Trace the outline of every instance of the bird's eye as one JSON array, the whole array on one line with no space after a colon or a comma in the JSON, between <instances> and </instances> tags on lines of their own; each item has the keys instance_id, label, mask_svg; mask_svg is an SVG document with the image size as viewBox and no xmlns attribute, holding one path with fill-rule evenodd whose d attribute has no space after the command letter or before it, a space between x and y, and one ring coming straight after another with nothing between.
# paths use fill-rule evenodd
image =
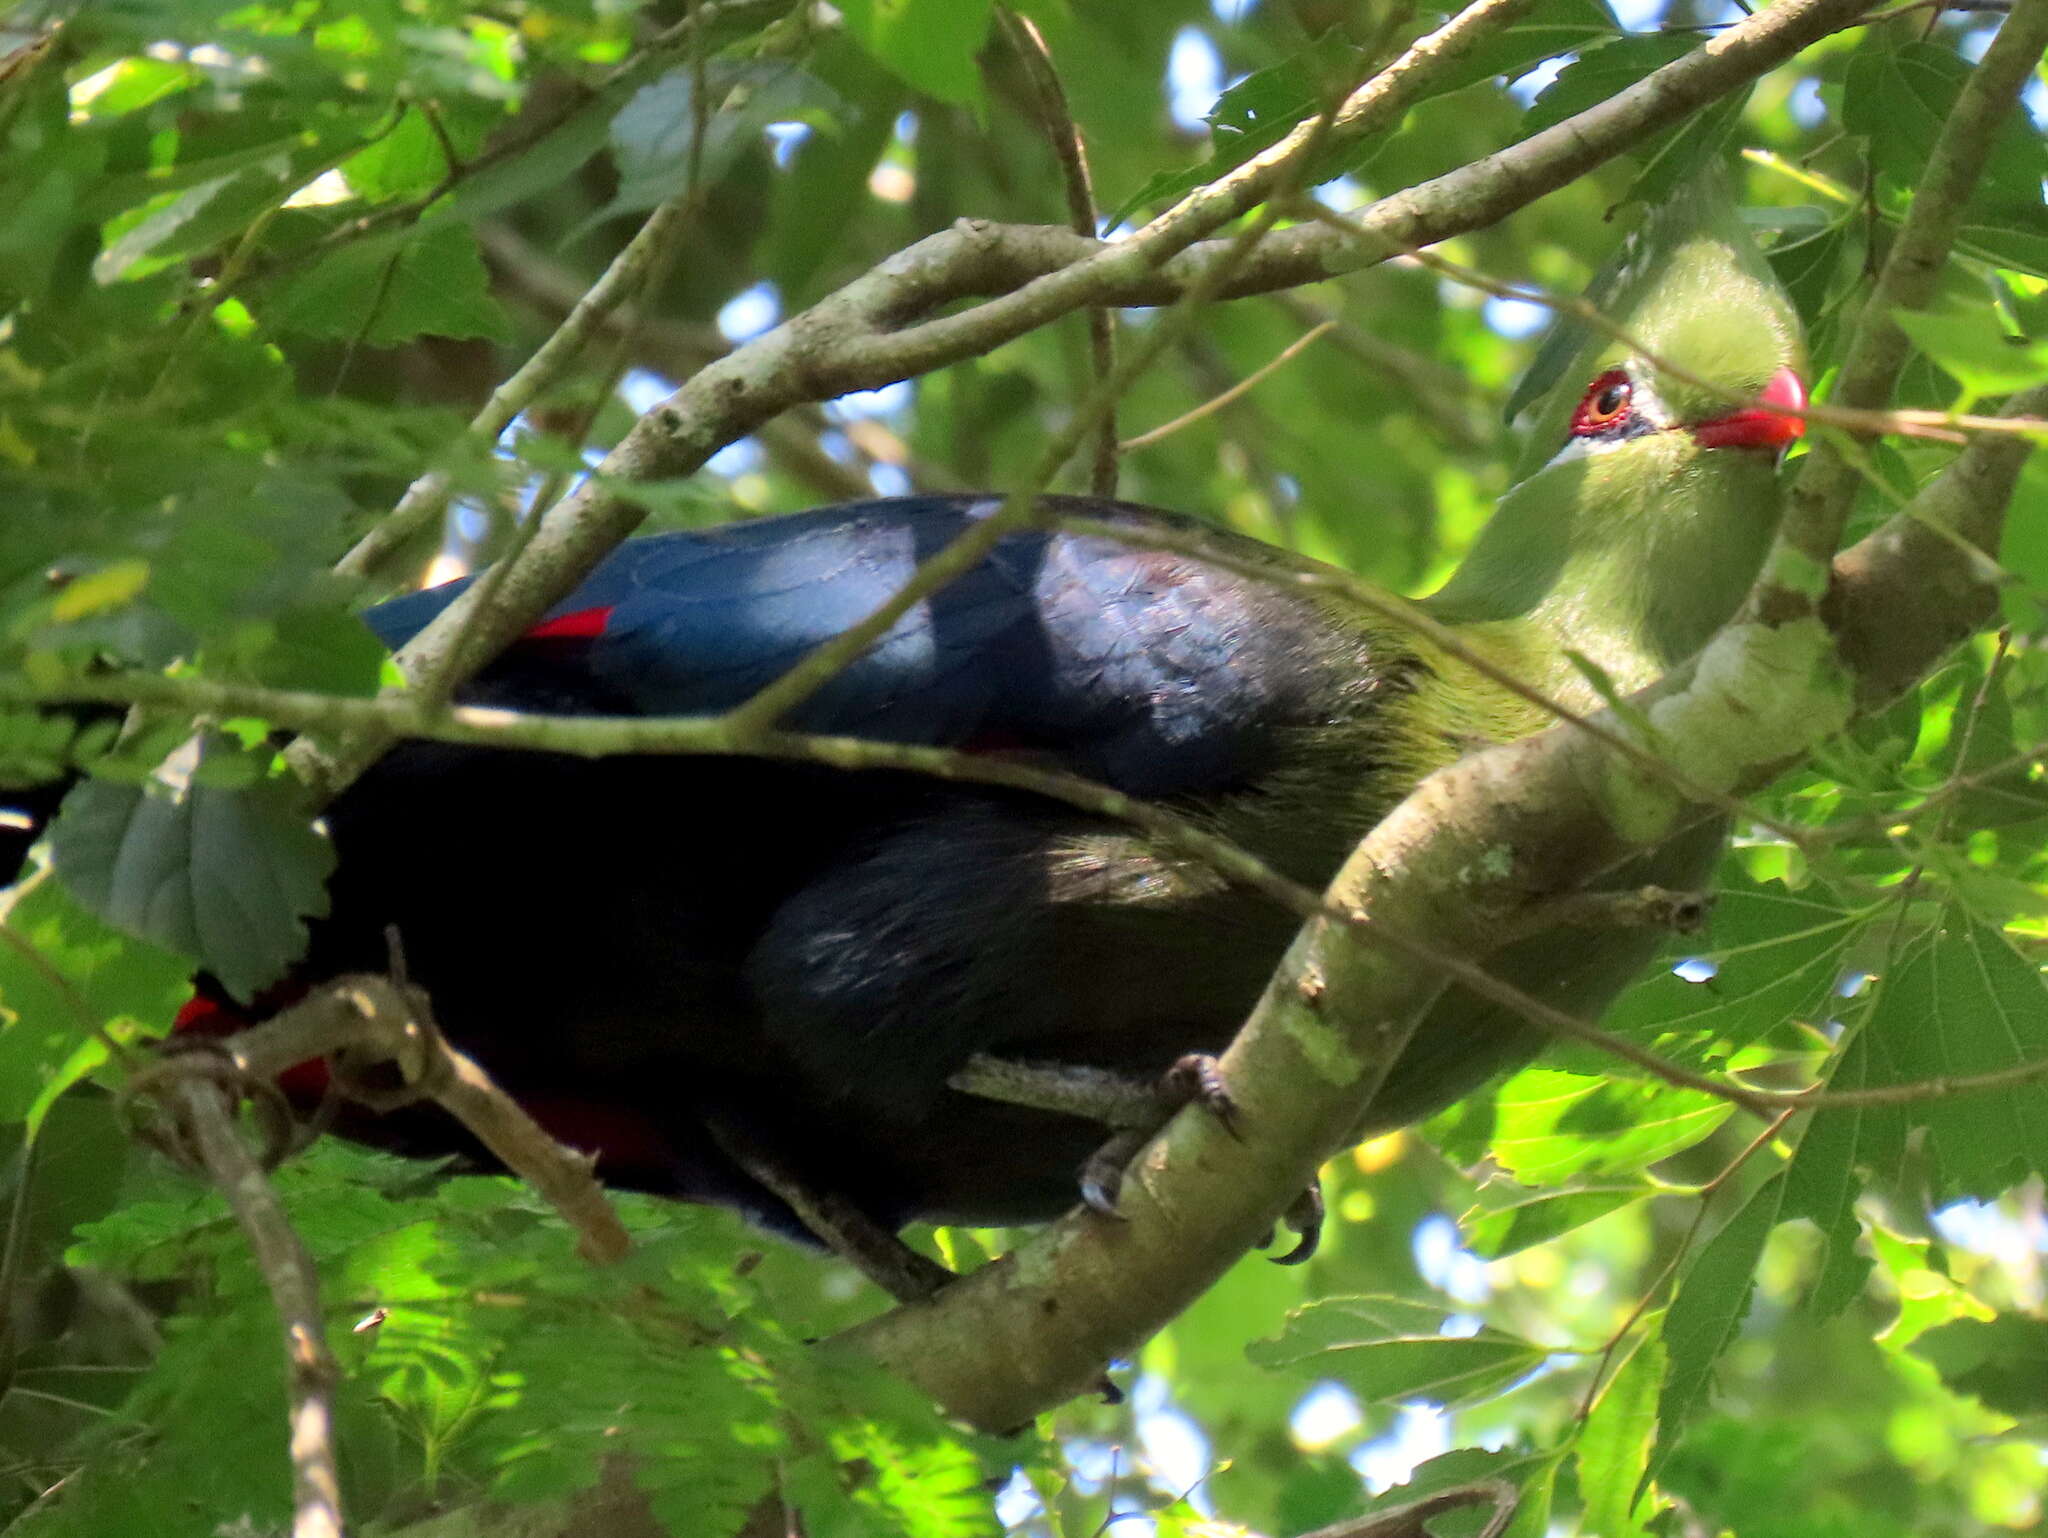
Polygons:
<instances>
[{"instance_id":1,"label":"bird's eye","mask_svg":"<svg viewBox=\"0 0 2048 1538\"><path fill-rule=\"evenodd\" d=\"M1605 432L1624 422L1629 414L1632 395L1632 385L1626 373L1619 369L1607 371L1592 383L1576 409L1571 426L1573 436L1586 436Z\"/></svg>"}]
</instances>

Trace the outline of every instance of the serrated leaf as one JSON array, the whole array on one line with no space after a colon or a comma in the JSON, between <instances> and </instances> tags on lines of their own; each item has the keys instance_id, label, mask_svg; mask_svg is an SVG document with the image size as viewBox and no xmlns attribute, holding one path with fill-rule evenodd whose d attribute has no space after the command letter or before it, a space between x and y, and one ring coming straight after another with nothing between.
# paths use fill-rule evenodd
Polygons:
<instances>
[{"instance_id":1,"label":"serrated leaf","mask_svg":"<svg viewBox=\"0 0 2048 1538\"><path fill-rule=\"evenodd\" d=\"M331 847L309 821L291 784L261 777L261 758L213 737L182 752L142 786L93 779L72 792L51 831L53 864L68 889L108 923L193 959L239 998L248 999L276 981L305 950L305 920L326 911L325 882L334 862ZM254 759L259 773L245 789L218 789L205 782L210 760L232 771Z\"/></svg>"},{"instance_id":2,"label":"serrated leaf","mask_svg":"<svg viewBox=\"0 0 2048 1538\"><path fill-rule=\"evenodd\" d=\"M7 942L0 945L0 1104L0 1121L37 1124L57 1095L98 1066L106 1049L100 1031L131 1040L141 1027L166 1028L189 989L189 966L183 959L119 933L72 899L58 882L45 878L23 883L6 907Z\"/></svg>"},{"instance_id":3,"label":"serrated leaf","mask_svg":"<svg viewBox=\"0 0 2048 1538\"><path fill-rule=\"evenodd\" d=\"M1586 1421L1576 1446L1579 1490L1584 1504L1583 1530L1609 1538L1636 1538L1647 1531L1637 1514L1643 1510L1638 1498L1656 1431L1658 1396L1667 1365L1659 1315L1605 1386Z\"/></svg>"},{"instance_id":4,"label":"serrated leaf","mask_svg":"<svg viewBox=\"0 0 2048 1538\"><path fill-rule=\"evenodd\" d=\"M1563 1461L1562 1453L1510 1453L1467 1447L1440 1454L1417 1465L1404 1482L1368 1500L1361 1514L1376 1532L1396 1514L1427 1497L1455 1490L1470 1490L1472 1498L1459 1509L1442 1513L1418 1527L1411 1522L1384 1530L1405 1534L1458 1535L1462 1538L1487 1530L1495 1511L1488 1486L1503 1482L1516 1490L1518 1496L1513 1516L1499 1538L1542 1538L1550 1529L1549 1519L1555 1477Z\"/></svg>"},{"instance_id":5,"label":"serrated leaf","mask_svg":"<svg viewBox=\"0 0 2048 1538\"><path fill-rule=\"evenodd\" d=\"M1702 1250L1686 1274L1666 1316L1662 1333L1669 1366L1657 1407L1658 1441L1649 1463L1648 1474L1653 1478L1673 1451L1684 1424L1705 1402L1714 1364L1733 1339L1746 1314L1766 1241L1778 1222L1787 1182L1776 1174L1762 1185Z\"/></svg>"},{"instance_id":6,"label":"serrated leaf","mask_svg":"<svg viewBox=\"0 0 2048 1538\"><path fill-rule=\"evenodd\" d=\"M1445 1337L1438 1332L1448 1312L1445 1305L1386 1296L1367 1296L1317 1301L1291 1314L1279 1338L1248 1345L1246 1355L1257 1365L1271 1369L1304 1366L1343 1382L1361 1398L1373 1403L1423 1397L1444 1405L1469 1404L1493 1396L1542 1364L1547 1352L1534 1344L1489 1326L1466 1338Z\"/></svg>"},{"instance_id":7,"label":"serrated leaf","mask_svg":"<svg viewBox=\"0 0 2048 1538\"><path fill-rule=\"evenodd\" d=\"M707 187L725 177L743 152L759 147L762 130L771 122L812 120L828 109L844 109L836 94L794 64L771 60L721 64L707 72L704 83L709 109L700 116L696 104L698 76L692 68L673 69L637 90L613 119L609 135L620 184L615 195L585 225L622 213L654 207L687 189L693 169Z\"/></svg>"},{"instance_id":8,"label":"serrated leaf","mask_svg":"<svg viewBox=\"0 0 2048 1538\"><path fill-rule=\"evenodd\" d=\"M1515 1075L1499 1091L1491 1152L1498 1163L1523 1185L1546 1185L1579 1175L1614 1175L1638 1171L1704 1138L1732 1113L1730 1103L1719 1097L1658 1083L1614 1079L1533 1067Z\"/></svg>"},{"instance_id":9,"label":"serrated leaf","mask_svg":"<svg viewBox=\"0 0 2048 1538\"><path fill-rule=\"evenodd\" d=\"M1802 324L1810 330L1820 319L1852 234L1851 222L1843 219L1812 235L1778 242L1766 254L1775 275L1794 301Z\"/></svg>"},{"instance_id":10,"label":"serrated leaf","mask_svg":"<svg viewBox=\"0 0 2048 1538\"><path fill-rule=\"evenodd\" d=\"M1584 51L1539 94L1524 116L1521 135L1524 139L1609 98L1692 50L1696 43L1688 36L1676 33L1651 33L1624 37Z\"/></svg>"},{"instance_id":11,"label":"serrated leaf","mask_svg":"<svg viewBox=\"0 0 2048 1538\"><path fill-rule=\"evenodd\" d=\"M1975 1397L1992 1410L2018 1417L2033 1417L2048 1412L2048 1321L2008 1313L1989 1320L1960 1319L1926 1330L1913 1341L1911 1352L1930 1362L1950 1389Z\"/></svg>"},{"instance_id":12,"label":"serrated leaf","mask_svg":"<svg viewBox=\"0 0 2048 1538\"><path fill-rule=\"evenodd\" d=\"M1540 0L1514 20L1488 37L1431 83L1435 93L1451 92L1497 75L1512 82L1543 61L1572 54L1613 38L1622 30L1605 0Z\"/></svg>"},{"instance_id":13,"label":"serrated leaf","mask_svg":"<svg viewBox=\"0 0 2048 1538\"><path fill-rule=\"evenodd\" d=\"M1170 206L1196 187L1207 184L1267 149L1322 110L1335 94L1355 77L1359 64L1358 51L1334 31L1299 53L1249 74L1223 92L1206 118L1212 152L1201 164L1182 170L1156 173L1104 221L1112 228L1143 208ZM1355 145L1344 152L1345 165L1356 165L1362 152ZM1338 173L1334 164L1308 176L1311 183Z\"/></svg>"},{"instance_id":14,"label":"serrated leaf","mask_svg":"<svg viewBox=\"0 0 2048 1538\"><path fill-rule=\"evenodd\" d=\"M1867 136L1876 168L1901 186L1914 186L1972 68L1949 46L1913 41L1899 45L1879 36L1867 39L1848 60L1843 87L1843 123L1850 133ZM1994 144L1971 198L1972 208L2038 209L2042 202L2042 175L2048 168L2048 155L2039 136L2023 129L2015 117L2007 114L1994 132Z\"/></svg>"},{"instance_id":15,"label":"serrated leaf","mask_svg":"<svg viewBox=\"0 0 2048 1538\"><path fill-rule=\"evenodd\" d=\"M374 240L347 245L329 255L284 291L273 315L281 327L317 337L358 340L372 346L391 346L424 335L505 340L510 333L506 316L489 290L489 278L472 232L446 221L429 224L394 249Z\"/></svg>"},{"instance_id":16,"label":"serrated leaf","mask_svg":"<svg viewBox=\"0 0 2048 1538\"><path fill-rule=\"evenodd\" d=\"M1824 1320L1840 1313L1862 1290L1874 1263L1855 1249L1862 1230L1854 1205L1863 1188L1856 1169L1894 1160L1901 1138L1897 1108L1867 1107L1817 1111L1809 1118L1786 1172L1785 1217L1808 1217L1820 1231L1824 1247L1805 1301L1808 1312ZM1869 1053L1861 1032L1850 1043L1827 1080L1827 1089L1853 1090L1869 1087Z\"/></svg>"},{"instance_id":17,"label":"serrated leaf","mask_svg":"<svg viewBox=\"0 0 2048 1538\"><path fill-rule=\"evenodd\" d=\"M1735 872L1718 893L1704 936L1686 945L1690 955L1713 963L1716 973L1704 982L1691 982L1667 970L1631 988L1602 1020L1604 1028L1641 1039L1674 1034L1741 1046L1757 1041L1788 1020L1809 1018L1827 1010L1850 949L1869 920L1866 911L1844 906L1826 886L1814 881L1796 894L1776 883L1759 883Z\"/></svg>"},{"instance_id":18,"label":"serrated leaf","mask_svg":"<svg viewBox=\"0 0 2048 1538\"><path fill-rule=\"evenodd\" d=\"M1872 1060L1871 1083L1886 1084L1987 1073L2048 1059L2048 992L2037 967L2014 951L2002 933L1954 907L1934 934L1909 947L1888 978L1879 979L1880 992L1862 1033ZM1920 1100L1903 1107L1904 1124L1925 1126L1941 1196L1993 1197L2028 1172L2048 1169L2048 1102L2041 1079L2025 1079L2004 1088Z\"/></svg>"},{"instance_id":19,"label":"serrated leaf","mask_svg":"<svg viewBox=\"0 0 2048 1538\"><path fill-rule=\"evenodd\" d=\"M1694 40L1681 33L1651 33L1627 36L1585 51L1539 94L1524 117L1521 134L1523 139L1607 100L1693 50ZM1629 155L1644 166L1623 199L1658 205L1717 152L1737 123L1748 93L1740 89L1722 97L1680 123L1630 147Z\"/></svg>"}]
</instances>

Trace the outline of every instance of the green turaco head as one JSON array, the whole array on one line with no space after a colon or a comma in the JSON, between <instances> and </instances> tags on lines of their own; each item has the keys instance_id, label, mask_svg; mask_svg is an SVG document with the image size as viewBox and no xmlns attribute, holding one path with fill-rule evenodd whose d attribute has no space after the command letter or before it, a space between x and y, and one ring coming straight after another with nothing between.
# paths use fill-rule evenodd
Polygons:
<instances>
[{"instance_id":1,"label":"green turaco head","mask_svg":"<svg viewBox=\"0 0 2048 1538\"><path fill-rule=\"evenodd\" d=\"M1612 330L1566 321L1546 342L1510 410L1543 391L1520 474L1464 564L1429 604L1441 617L1463 623L1501 621L1551 653L1579 652L1625 690L1642 686L1697 650L1734 611L1752 582L1779 520L1776 460L1804 423L1769 406L1804 406L1799 333L1793 307L1752 243L1723 181L1708 176L1652 212L1588 295Z\"/></svg>"}]
</instances>

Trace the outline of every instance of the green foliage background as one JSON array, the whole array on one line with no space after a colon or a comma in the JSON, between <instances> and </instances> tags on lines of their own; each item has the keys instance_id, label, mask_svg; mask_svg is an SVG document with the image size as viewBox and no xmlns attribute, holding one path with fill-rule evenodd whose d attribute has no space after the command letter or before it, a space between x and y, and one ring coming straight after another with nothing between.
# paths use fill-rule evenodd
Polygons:
<instances>
[{"instance_id":1,"label":"green foliage background","mask_svg":"<svg viewBox=\"0 0 2048 1538\"><path fill-rule=\"evenodd\" d=\"M1012 1439L974 1439L819 1339L878 1307L847 1272L699 1210L627 1201L639 1253L597 1273L533 1196L324 1143L282 1171L281 1188L321 1271L345 1367L338 1412L348 1509L368 1532L567 1531L550 1513L604 1477L634 1482L666 1531L715 1538L790 1507L808 1534L1094 1533L1112 1513L1143 1513L1169 1536L1207 1519L1292 1534L1360 1512L1388 1478L1414 1478L1387 1498L1493 1476L1525 1489L1512 1532L1885 1536L2034 1529L2048 1485L2048 1326L2042 1291L2048 1092L2039 1082L1881 1111L1825 1111L1764 1131L1727 1104L1564 1049L1421 1128L1335 1161L1324 1251L1298 1273L1249 1259L1143 1353L1129 1405L1076 1404ZM15 9L0 39L0 668L45 682L106 657L293 689L368 694L381 660L351 610L425 569L430 542L375 591L333 578L331 563L427 467L446 469L469 498L453 547L488 555L533 481L618 438L637 399L715 356L755 284L787 315L957 217L1064 223L1058 174L985 0L728 0L678 36L681 8L616 0L122 1ZM290 1499L275 1321L242 1241L217 1201L132 1146L112 1114L113 1050L166 1028L195 954L260 975L292 937L223 930L196 883L169 952L117 934L50 878L10 894L0 955L0 1115L14 1130L0 1375L0 1517L10 1534L274 1532ZM1608 1023L1688 1065L1846 1088L1996 1069L2048 1054L2048 795L2037 756L2048 739L2048 467L2024 482L2003 556L2009 643L1979 642L1758 802L1806 844L1752 829L1737 841L1709 932L1672 953L1714 963L1645 980ZM1127 434L1173 418L1256 370L1322 318L1338 325L1242 399L1125 460L1121 494L1202 514L1412 593L1440 580L1483 519L1518 452L1500 409L1532 346L1526 315L1399 260L1315 289L1219 305L1121 404ZM1821 381L1991 17L1904 6L1446 253L1499 279L1577 292L1643 201L1710 159L1726 159L1804 319ZM1133 222L1279 137L1359 55L1434 22L1428 5L1031 1L1090 152L1103 209ZM884 489L1014 485L1086 386L1087 340L1076 318L879 397L791 415L690 484L641 488L653 525L711 522ZM1474 159L1623 89L1728 18L1680 0L1623 28L1601 0L1544 0L1445 89L1330 171L1325 198L1348 208ZM2026 115L1998 143L1935 307L1904 322L1919 349L1899 403L1966 408L2048 378L2048 154ZM694 185L701 203L645 314L488 456L460 449L461 425L657 205ZM0 757L20 782L90 760L99 837L119 842L141 778L190 723L74 730L21 710L0 714ZM1859 530L1892 511L1953 449L1900 438L1869 448ZM199 776L254 831L276 768L248 722ZM1232 77L1204 133L1174 121L1165 80L1177 43ZM302 913L317 903L318 854L247 830L220 863L263 849ZM970 1265L1002 1236L942 1231L938 1251ZM1551 84L1508 83L1564 57Z\"/></svg>"}]
</instances>

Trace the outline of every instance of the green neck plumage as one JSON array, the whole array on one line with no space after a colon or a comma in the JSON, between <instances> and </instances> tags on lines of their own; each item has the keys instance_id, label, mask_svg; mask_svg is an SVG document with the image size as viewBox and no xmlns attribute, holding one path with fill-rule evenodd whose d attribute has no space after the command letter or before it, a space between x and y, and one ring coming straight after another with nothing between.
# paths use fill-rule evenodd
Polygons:
<instances>
[{"instance_id":1,"label":"green neck plumage","mask_svg":"<svg viewBox=\"0 0 2048 1538\"><path fill-rule=\"evenodd\" d=\"M1511 490L1454 578L1426 603L1442 620L1500 630L1522 660L1543 675L1527 681L1587 704L1588 684L1565 654L1575 653L1599 667L1624 693L1644 686L1692 654L1733 614L1754 579L1776 524L1777 501L1771 460L1755 453L1701 450L1684 432L1660 434L1654 453L1644 441L1629 454L1590 454L1549 465Z\"/></svg>"}]
</instances>

